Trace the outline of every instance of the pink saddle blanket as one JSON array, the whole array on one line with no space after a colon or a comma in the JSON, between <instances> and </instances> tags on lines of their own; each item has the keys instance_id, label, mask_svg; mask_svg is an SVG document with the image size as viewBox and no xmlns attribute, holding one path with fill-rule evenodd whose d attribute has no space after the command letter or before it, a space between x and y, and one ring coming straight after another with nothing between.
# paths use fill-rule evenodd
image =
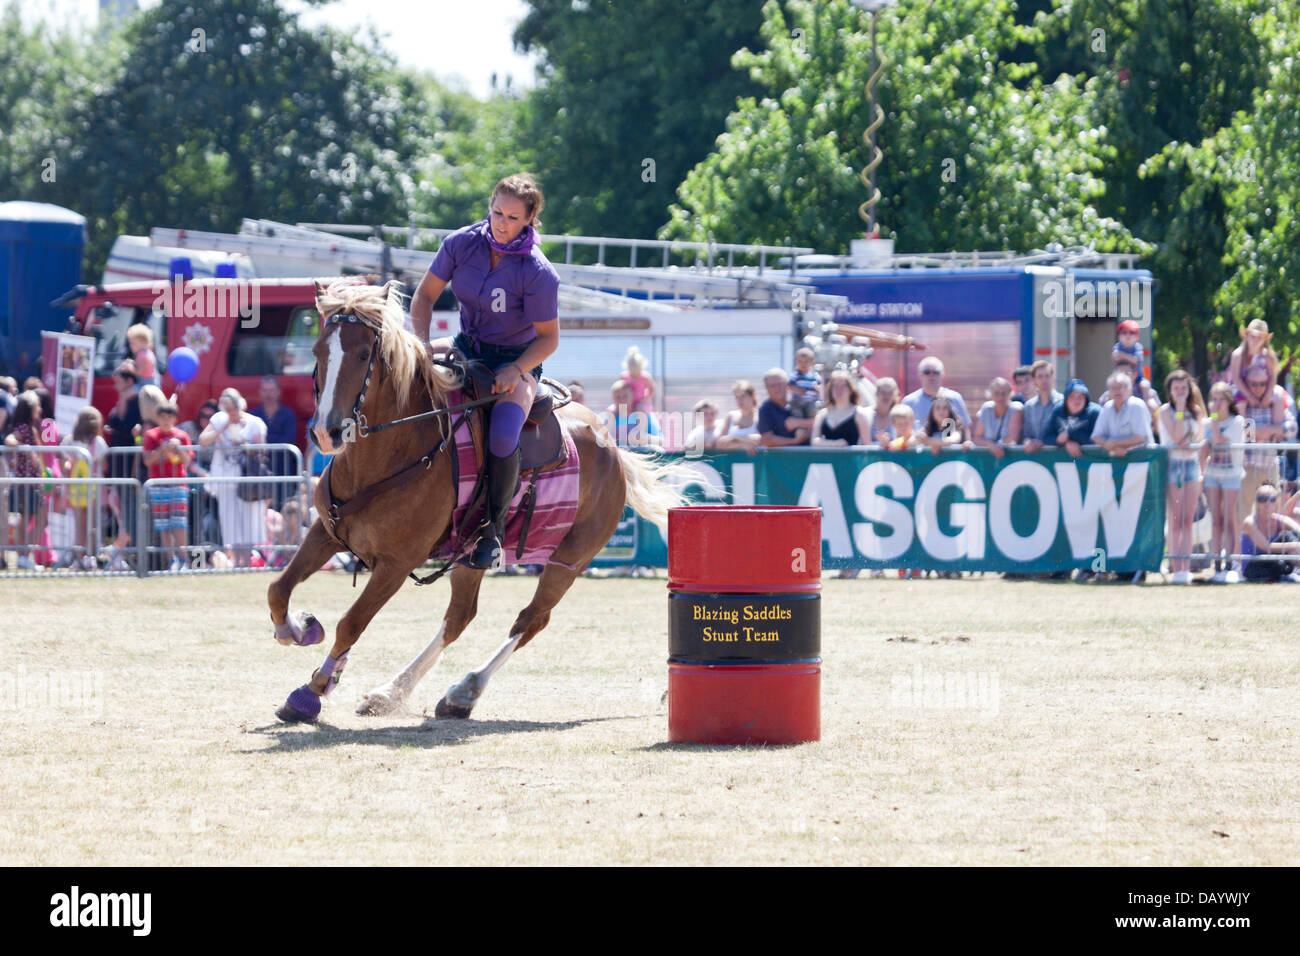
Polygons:
<instances>
[{"instance_id":1,"label":"pink saddle blanket","mask_svg":"<svg viewBox=\"0 0 1300 956\"><path fill-rule=\"evenodd\" d=\"M576 518L580 486L580 464L577 450L564 419L559 418L568 460L561 466L538 474L536 480L536 501L522 556L516 556L525 516L519 505L530 484L532 472L521 472L519 488L511 503L504 536L504 559L507 564L551 564L552 554L572 527ZM434 557L446 561L460 550L463 541L457 530L464 525L467 534L472 535L478 525L478 519L466 524L465 517L478 477L478 469L473 441L468 424L462 421L455 434L459 471L456 507L453 514L452 530Z\"/></svg>"}]
</instances>

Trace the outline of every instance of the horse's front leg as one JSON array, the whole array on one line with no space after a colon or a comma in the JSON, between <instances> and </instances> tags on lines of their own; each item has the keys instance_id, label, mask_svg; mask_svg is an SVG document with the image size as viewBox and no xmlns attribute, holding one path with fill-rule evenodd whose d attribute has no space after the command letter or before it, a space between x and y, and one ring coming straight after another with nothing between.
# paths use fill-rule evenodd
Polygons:
<instances>
[{"instance_id":1,"label":"horse's front leg","mask_svg":"<svg viewBox=\"0 0 1300 956\"><path fill-rule=\"evenodd\" d=\"M318 570L338 549L338 545L326 532L321 521L317 520L310 528L304 540L283 572L274 579L268 589L268 602L276 640L283 645L295 644L301 646L316 644L324 640L324 629L317 619L308 612L300 612L291 620L289 613L289 605L292 592L303 581Z\"/></svg>"},{"instance_id":2,"label":"horse's front leg","mask_svg":"<svg viewBox=\"0 0 1300 956\"><path fill-rule=\"evenodd\" d=\"M361 595L339 621L333 646L324 663L314 672L310 681L290 694L285 703L276 712L276 717L289 722L314 722L320 713L322 697L328 695L338 683L347 661L348 652L382 606L400 589L413 566L387 559L377 562Z\"/></svg>"}]
</instances>

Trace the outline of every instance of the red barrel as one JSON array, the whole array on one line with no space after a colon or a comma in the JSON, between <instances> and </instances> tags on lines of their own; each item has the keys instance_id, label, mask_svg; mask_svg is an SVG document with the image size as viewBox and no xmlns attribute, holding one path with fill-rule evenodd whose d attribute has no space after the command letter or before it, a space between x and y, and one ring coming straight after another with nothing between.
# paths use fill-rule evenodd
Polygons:
<instances>
[{"instance_id":1,"label":"red barrel","mask_svg":"<svg viewBox=\"0 0 1300 956\"><path fill-rule=\"evenodd\" d=\"M669 608L669 732L671 741L713 744L786 744L820 740L820 599L821 513L819 507L701 506L669 510L668 532Z\"/></svg>"}]
</instances>

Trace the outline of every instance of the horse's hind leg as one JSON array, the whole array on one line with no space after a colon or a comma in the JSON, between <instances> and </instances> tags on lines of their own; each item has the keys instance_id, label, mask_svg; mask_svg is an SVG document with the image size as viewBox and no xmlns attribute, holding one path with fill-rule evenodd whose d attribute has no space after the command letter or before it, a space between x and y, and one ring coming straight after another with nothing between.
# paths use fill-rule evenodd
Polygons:
<instances>
[{"instance_id":1,"label":"horse's hind leg","mask_svg":"<svg viewBox=\"0 0 1300 956\"><path fill-rule=\"evenodd\" d=\"M438 704L435 711L437 717L467 718L485 690L489 680L516 649L527 643L547 625L552 610L559 602L577 577L578 572L558 564L547 564L540 577L537 589L531 602L518 616L511 628L509 637L483 666L467 675L462 681L450 688Z\"/></svg>"},{"instance_id":2,"label":"horse's hind leg","mask_svg":"<svg viewBox=\"0 0 1300 956\"><path fill-rule=\"evenodd\" d=\"M310 681L290 694L284 705L276 711L276 716L285 721L315 721L321 709L321 697L329 694L338 682L347 660L347 653L378 611L401 587L415 562L408 564L382 559L376 564L362 593L340 620L336 628L336 637L330 653L321 667L314 672Z\"/></svg>"},{"instance_id":3,"label":"horse's hind leg","mask_svg":"<svg viewBox=\"0 0 1300 956\"><path fill-rule=\"evenodd\" d=\"M433 639L426 648L409 663L404 670L389 681L365 693L356 713L367 716L380 716L390 714L402 708L413 690L435 664L443 649L455 641L476 615L478 595L484 571L457 565L450 574L452 593L443 621Z\"/></svg>"},{"instance_id":4,"label":"horse's hind leg","mask_svg":"<svg viewBox=\"0 0 1300 956\"><path fill-rule=\"evenodd\" d=\"M291 593L299 584L318 570L338 548L318 519L310 528L304 540L283 572L274 579L268 589L268 601L276 640L283 645L295 644L305 646L324 641L324 629L316 618L308 612L301 612L296 616L297 620L290 619L288 612Z\"/></svg>"}]
</instances>

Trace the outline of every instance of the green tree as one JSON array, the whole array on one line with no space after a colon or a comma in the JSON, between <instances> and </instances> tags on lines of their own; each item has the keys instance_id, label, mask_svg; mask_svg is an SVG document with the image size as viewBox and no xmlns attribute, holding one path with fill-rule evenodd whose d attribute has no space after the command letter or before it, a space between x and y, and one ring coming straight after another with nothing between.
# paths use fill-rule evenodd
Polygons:
<instances>
[{"instance_id":1,"label":"green tree","mask_svg":"<svg viewBox=\"0 0 1300 956\"><path fill-rule=\"evenodd\" d=\"M1058 0L1053 13L1038 20L1048 35L1076 50L1085 46L1099 58L1087 86L1096 93L1094 125L1105 130L1104 141L1114 157L1101 172L1106 184L1098 208L1158 244L1149 262L1160 284L1156 302L1157 378L1173 367L1185 366L1204 383L1234 345L1222 337L1216 298L1230 275L1225 262L1229 195L1237 190L1230 169L1217 158L1207 164L1203 154L1240 111L1248 108L1265 75L1267 26L1261 2L1154 0Z\"/></svg>"},{"instance_id":2,"label":"green tree","mask_svg":"<svg viewBox=\"0 0 1300 956\"><path fill-rule=\"evenodd\" d=\"M647 238L664 222L678 182L694 164L707 155L737 97L755 91L750 78L731 69L732 53L757 41L761 14L754 0L641 0L635 4L608 0L529 0L531 9L514 34L517 46L541 52L541 85L529 95L519 155L539 177L548 198L547 229Z\"/></svg>"},{"instance_id":3,"label":"green tree","mask_svg":"<svg viewBox=\"0 0 1300 956\"><path fill-rule=\"evenodd\" d=\"M1099 174L1110 156L1092 119L1096 95L1069 76L1044 85L1031 66L1010 61L1011 52L1040 38L1036 27L1014 23L1011 0L964 0L935 4L907 1L879 18L880 44L888 63L876 93L888 116L878 135L885 159L876 174L883 197L876 211L883 235L895 237L899 251L1029 248L1092 243L1105 250L1147 249L1115 219L1102 215L1095 206L1103 188ZM792 0L784 5L768 0L762 32L767 49L740 51L734 59L766 93L739 101L715 150L682 182L666 236L753 242L792 242L828 251L846 251L850 239L864 232L857 208L867 195L857 173L869 158L862 136L869 120L864 87L871 67L868 19L845 0Z\"/></svg>"},{"instance_id":4,"label":"green tree","mask_svg":"<svg viewBox=\"0 0 1300 956\"><path fill-rule=\"evenodd\" d=\"M1295 144L1300 141L1300 9L1294 5L1261 12L1254 25L1259 36L1266 39L1268 55L1265 79L1246 108L1234 114L1231 123L1196 147L1184 147L1174 156L1195 183L1189 193L1216 191L1222 196L1225 229L1223 279L1216 291L1212 357L1217 367L1226 366L1229 352L1239 343L1238 331L1253 319L1264 319L1275 336L1273 343L1285 361L1294 357L1300 344L1300 163Z\"/></svg>"},{"instance_id":5,"label":"green tree","mask_svg":"<svg viewBox=\"0 0 1300 956\"><path fill-rule=\"evenodd\" d=\"M426 145L419 119L421 83L388 67L375 38L350 39L328 29L308 30L273 0L168 0L132 19L124 31L129 57L72 119L72 138L60 158L60 201L87 214L90 240L87 258L91 269L102 263L114 236L159 225L230 231L246 216L315 221L366 222L403 221L415 191L412 163Z\"/></svg>"},{"instance_id":6,"label":"green tree","mask_svg":"<svg viewBox=\"0 0 1300 956\"><path fill-rule=\"evenodd\" d=\"M449 91L429 77L420 78L424 111L419 118L421 136L427 144L413 166L418 184L412 207L421 222L440 227L457 227L485 217L492 188L502 177L522 170L533 171L526 152L518 147L523 138L521 126L525 118L525 102L509 92L497 92L484 103L465 93ZM543 213L543 227L551 229L550 213Z\"/></svg>"},{"instance_id":7,"label":"green tree","mask_svg":"<svg viewBox=\"0 0 1300 956\"><path fill-rule=\"evenodd\" d=\"M93 86L112 70L114 62L122 56L123 48L119 38L104 35L92 43L66 29L54 29L39 21L29 28L23 25L16 2L9 2L0 14L0 98L0 197L55 203L60 172L59 159L66 155L73 133L70 117L83 109L93 94Z\"/></svg>"}]
</instances>

